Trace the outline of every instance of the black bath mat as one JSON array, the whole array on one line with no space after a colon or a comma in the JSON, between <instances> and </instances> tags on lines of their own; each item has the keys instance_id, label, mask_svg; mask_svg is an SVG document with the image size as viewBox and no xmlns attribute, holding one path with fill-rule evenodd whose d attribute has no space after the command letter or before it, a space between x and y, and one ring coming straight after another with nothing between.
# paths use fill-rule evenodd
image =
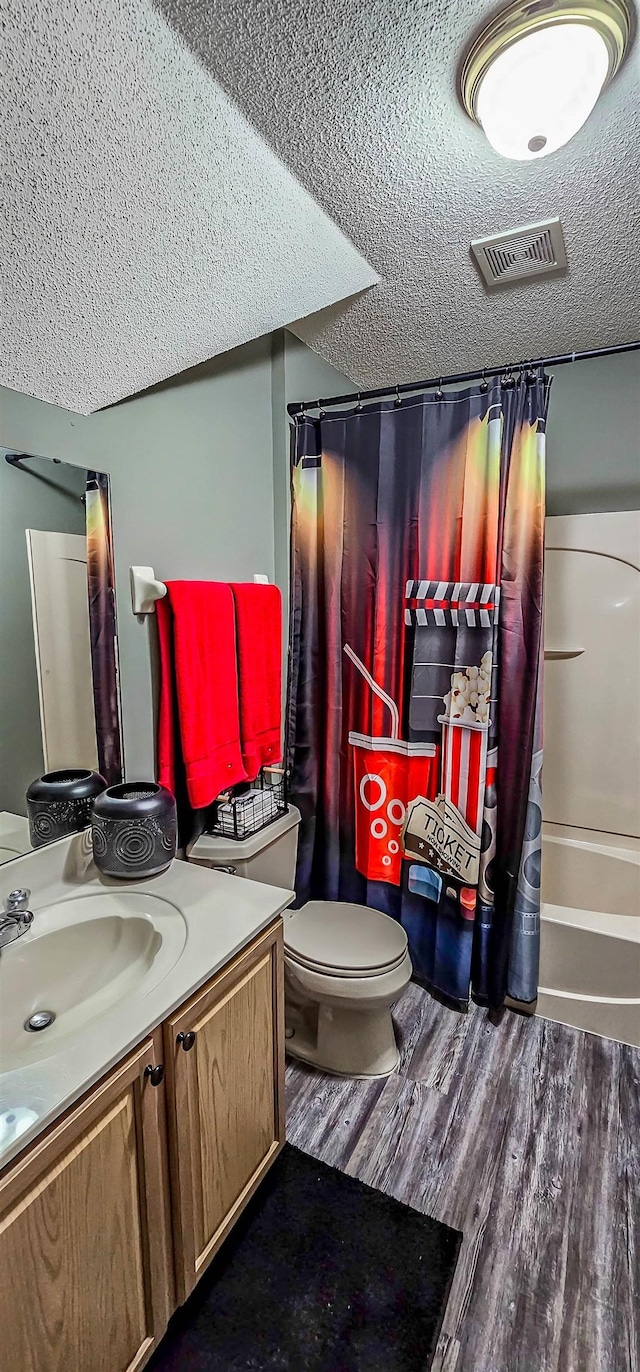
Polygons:
<instances>
[{"instance_id":1,"label":"black bath mat","mask_svg":"<svg viewBox=\"0 0 640 1372\"><path fill-rule=\"evenodd\" d=\"M432 1361L461 1240L457 1232L287 1145L187 1303L174 1315L166 1335L149 1365L149 1372L297 1372L426 1372Z\"/></svg>"}]
</instances>

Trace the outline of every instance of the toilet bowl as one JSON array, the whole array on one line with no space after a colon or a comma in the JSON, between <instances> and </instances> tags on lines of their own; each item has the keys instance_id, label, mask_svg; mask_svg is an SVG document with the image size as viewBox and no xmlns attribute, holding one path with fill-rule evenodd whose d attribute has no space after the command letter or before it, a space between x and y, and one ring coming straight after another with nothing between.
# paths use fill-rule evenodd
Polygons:
<instances>
[{"instance_id":1,"label":"toilet bowl","mask_svg":"<svg viewBox=\"0 0 640 1372\"><path fill-rule=\"evenodd\" d=\"M386 1076L398 1067L399 1053L390 1009L410 981L412 970L405 931L394 919L367 907L339 902L311 901L296 912L285 913L285 1009L287 1050L291 1055L332 1073L356 1077Z\"/></svg>"},{"instance_id":2,"label":"toilet bowl","mask_svg":"<svg viewBox=\"0 0 640 1372\"><path fill-rule=\"evenodd\" d=\"M300 909L284 911L286 1049L290 1055L333 1074L364 1078L385 1076L394 1071L400 1058L390 1011L413 975L405 931L399 923L378 910L356 904L328 901L311 901ZM231 870L240 875L291 890L294 882L299 812L292 805L287 814L249 839L237 841L203 833L187 850L188 859L199 864Z\"/></svg>"}]
</instances>

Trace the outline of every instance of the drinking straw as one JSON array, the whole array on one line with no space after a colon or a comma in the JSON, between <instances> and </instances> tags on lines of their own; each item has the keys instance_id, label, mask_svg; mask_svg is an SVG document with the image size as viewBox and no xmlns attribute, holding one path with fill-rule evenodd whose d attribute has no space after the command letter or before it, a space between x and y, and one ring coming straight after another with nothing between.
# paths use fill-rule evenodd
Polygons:
<instances>
[{"instance_id":1,"label":"drinking straw","mask_svg":"<svg viewBox=\"0 0 640 1372\"><path fill-rule=\"evenodd\" d=\"M395 740L399 739L399 712L396 704L375 681L362 662L348 644L344 644L344 651L362 675L376 696L389 708L392 718L391 733L390 737Z\"/></svg>"}]
</instances>

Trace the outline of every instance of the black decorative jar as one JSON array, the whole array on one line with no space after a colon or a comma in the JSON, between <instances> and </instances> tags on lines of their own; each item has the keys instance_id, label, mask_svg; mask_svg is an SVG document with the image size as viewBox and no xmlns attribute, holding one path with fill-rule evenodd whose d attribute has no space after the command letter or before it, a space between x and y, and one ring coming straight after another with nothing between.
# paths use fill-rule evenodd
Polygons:
<instances>
[{"instance_id":1,"label":"black decorative jar","mask_svg":"<svg viewBox=\"0 0 640 1372\"><path fill-rule=\"evenodd\" d=\"M97 772L80 768L68 768L45 774L31 783L26 794L31 847L36 848L68 835L84 830L90 825L93 800L108 787L106 780Z\"/></svg>"},{"instance_id":2,"label":"black decorative jar","mask_svg":"<svg viewBox=\"0 0 640 1372\"><path fill-rule=\"evenodd\" d=\"M121 783L104 790L94 805L92 820L92 837L94 862L103 875L129 880L147 878L158 875L168 868L176 854L177 838L176 800L168 789L155 783L142 781Z\"/></svg>"}]
</instances>

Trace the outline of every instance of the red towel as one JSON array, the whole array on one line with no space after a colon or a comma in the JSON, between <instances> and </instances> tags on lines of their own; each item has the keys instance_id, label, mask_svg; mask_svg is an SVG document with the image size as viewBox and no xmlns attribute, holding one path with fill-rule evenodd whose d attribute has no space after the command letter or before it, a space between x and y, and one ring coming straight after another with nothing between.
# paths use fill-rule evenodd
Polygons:
<instances>
[{"instance_id":1,"label":"red towel","mask_svg":"<svg viewBox=\"0 0 640 1372\"><path fill-rule=\"evenodd\" d=\"M238 653L241 745L245 772L252 781L263 766L275 765L281 761L282 619L281 595L277 586L251 583L231 584L235 605Z\"/></svg>"},{"instance_id":2,"label":"red towel","mask_svg":"<svg viewBox=\"0 0 640 1372\"><path fill-rule=\"evenodd\" d=\"M158 780L175 793L175 749L178 736L184 762L189 802L195 810L208 805L224 790L235 783L249 779L241 757L234 601L230 586L224 583L179 581L167 583L167 596L156 603L162 672L158 734ZM179 736L174 719L174 708L177 704Z\"/></svg>"}]
</instances>

